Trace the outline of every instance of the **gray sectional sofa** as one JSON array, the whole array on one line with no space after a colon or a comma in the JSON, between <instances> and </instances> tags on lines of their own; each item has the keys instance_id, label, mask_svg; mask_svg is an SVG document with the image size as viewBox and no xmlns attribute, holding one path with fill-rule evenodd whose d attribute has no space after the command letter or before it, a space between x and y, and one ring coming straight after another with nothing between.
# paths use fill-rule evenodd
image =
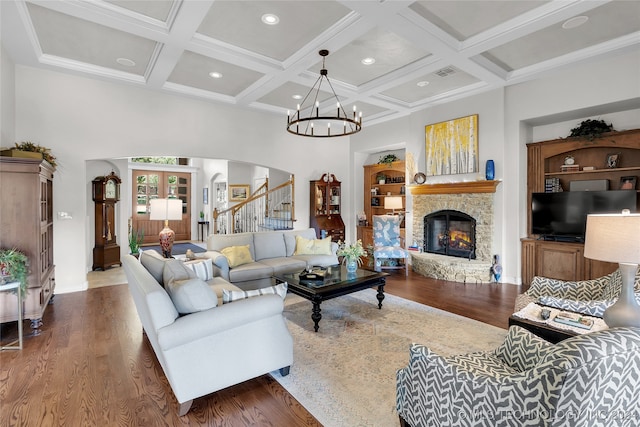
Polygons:
<instances>
[{"instance_id":1,"label":"gray sectional sofa","mask_svg":"<svg viewBox=\"0 0 640 427\"><path fill-rule=\"evenodd\" d=\"M178 414L182 416L188 412L194 399L278 369L286 376L293 361L293 341L283 317L283 296L274 294L256 296L222 304L222 293L231 291L246 294L220 277L214 277L207 282L189 273L180 278L181 261L173 259L152 259L151 255L143 253L139 260L128 254L122 259L130 290L143 328L179 404ZM196 289L191 295L181 295L181 302L190 303L195 311L187 314L176 298L177 290L166 284L167 280L173 281L180 292Z\"/></svg>"},{"instance_id":2,"label":"gray sectional sofa","mask_svg":"<svg viewBox=\"0 0 640 427\"><path fill-rule=\"evenodd\" d=\"M226 280L244 289L256 288L270 285L273 274L280 273L298 272L309 266L327 266L334 265L339 263L337 255L338 245L333 241L330 246L330 253L324 254L296 254L296 236L300 236L306 239L318 239L314 228L295 230L241 233L226 235L213 234L208 236L206 253L197 255L211 258L220 276ZM227 258L220 251L228 247L248 245L253 262L230 268Z\"/></svg>"}]
</instances>

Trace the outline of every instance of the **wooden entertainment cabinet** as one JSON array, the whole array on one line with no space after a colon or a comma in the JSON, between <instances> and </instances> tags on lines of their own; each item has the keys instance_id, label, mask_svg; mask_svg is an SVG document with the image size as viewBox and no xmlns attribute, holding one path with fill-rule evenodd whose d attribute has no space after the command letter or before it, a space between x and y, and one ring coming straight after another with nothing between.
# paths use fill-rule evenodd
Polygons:
<instances>
[{"instance_id":1,"label":"wooden entertainment cabinet","mask_svg":"<svg viewBox=\"0 0 640 427\"><path fill-rule=\"evenodd\" d=\"M605 133L593 140L577 137L546 141L527 144L527 237L522 239L522 283L528 287L534 275L572 281L596 278L610 273L619 267L614 263L607 263L584 258L584 244L576 242L541 241L540 236L531 233L531 211L532 193L545 191L545 181L549 178L557 178L564 191L569 191L571 181L586 180L608 180L610 190L620 190L621 177L634 177L640 182L640 129L626 131ZM562 167L567 156L572 156L579 171L563 172ZM616 168L607 168L607 157L612 154L618 154L618 163ZM584 166L593 166L594 170L583 171Z\"/></svg>"}]
</instances>

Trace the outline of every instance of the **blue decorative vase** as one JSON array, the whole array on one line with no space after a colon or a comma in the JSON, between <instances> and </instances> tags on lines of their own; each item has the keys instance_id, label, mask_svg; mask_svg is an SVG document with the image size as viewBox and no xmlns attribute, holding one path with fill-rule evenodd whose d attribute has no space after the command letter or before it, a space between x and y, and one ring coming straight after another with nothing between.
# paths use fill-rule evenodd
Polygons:
<instances>
[{"instance_id":1,"label":"blue decorative vase","mask_svg":"<svg viewBox=\"0 0 640 427\"><path fill-rule=\"evenodd\" d=\"M346 268L348 273L355 273L357 269L357 261L353 259L348 259L347 261Z\"/></svg>"},{"instance_id":2,"label":"blue decorative vase","mask_svg":"<svg viewBox=\"0 0 640 427\"><path fill-rule=\"evenodd\" d=\"M494 180L495 176L495 168L494 161L492 160L487 160L486 163L486 179L489 180Z\"/></svg>"}]
</instances>

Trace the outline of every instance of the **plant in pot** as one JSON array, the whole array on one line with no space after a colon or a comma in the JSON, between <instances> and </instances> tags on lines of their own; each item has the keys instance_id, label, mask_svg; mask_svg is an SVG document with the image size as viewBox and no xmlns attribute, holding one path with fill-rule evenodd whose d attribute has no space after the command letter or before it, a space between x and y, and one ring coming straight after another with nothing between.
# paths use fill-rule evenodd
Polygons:
<instances>
[{"instance_id":1,"label":"plant in pot","mask_svg":"<svg viewBox=\"0 0 640 427\"><path fill-rule=\"evenodd\" d=\"M14 248L15 249L0 249L0 271L1 277L0 281L15 280L20 282L21 295L23 299L26 297L27 291L27 282L29 262L28 257L20 251Z\"/></svg>"},{"instance_id":2,"label":"plant in pot","mask_svg":"<svg viewBox=\"0 0 640 427\"><path fill-rule=\"evenodd\" d=\"M140 246L142 245L144 237L144 229L135 230L132 226L130 226L128 238L128 243L130 250L131 254L135 255L139 253Z\"/></svg>"},{"instance_id":3,"label":"plant in pot","mask_svg":"<svg viewBox=\"0 0 640 427\"><path fill-rule=\"evenodd\" d=\"M51 150L48 148L33 143L29 141L24 141L20 143L15 143L15 149L22 151L41 153L44 159L56 170L57 164L56 157L52 155Z\"/></svg>"},{"instance_id":4,"label":"plant in pot","mask_svg":"<svg viewBox=\"0 0 640 427\"><path fill-rule=\"evenodd\" d=\"M382 173L378 173L376 177L376 181L380 184L385 184L386 180L386 175Z\"/></svg>"}]
</instances>

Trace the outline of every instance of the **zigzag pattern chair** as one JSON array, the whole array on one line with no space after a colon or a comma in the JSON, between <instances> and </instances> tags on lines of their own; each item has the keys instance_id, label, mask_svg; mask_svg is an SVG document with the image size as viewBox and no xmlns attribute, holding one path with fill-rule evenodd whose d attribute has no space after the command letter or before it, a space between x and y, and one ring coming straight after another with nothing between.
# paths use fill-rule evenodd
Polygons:
<instances>
[{"instance_id":1,"label":"zigzag pattern chair","mask_svg":"<svg viewBox=\"0 0 640 427\"><path fill-rule=\"evenodd\" d=\"M402 221L402 216L396 215L373 215L373 241L374 245L373 254L375 271L381 271L381 269L393 269L404 268L406 277L408 275L408 264L409 252L403 248L401 244L400 225ZM382 260L388 260L391 259L402 259L405 265L393 266L382 266Z\"/></svg>"},{"instance_id":2,"label":"zigzag pattern chair","mask_svg":"<svg viewBox=\"0 0 640 427\"><path fill-rule=\"evenodd\" d=\"M577 281L566 281L538 276L534 277L528 290L516 297L514 312L519 311L531 302L588 315L602 318L605 310L615 302L619 295L622 284L621 275L619 269L610 274L596 279ZM635 278L636 299L640 302L640 268Z\"/></svg>"},{"instance_id":3,"label":"zigzag pattern chair","mask_svg":"<svg viewBox=\"0 0 640 427\"><path fill-rule=\"evenodd\" d=\"M616 328L572 337L555 345L547 342L518 326L511 326L503 344L495 350L448 357L439 356L423 345L411 344L409 365L397 372L397 389L396 404L401 426L421 427L432 426L478 427L511 426L515 427L530 426L636 426L640 421L640 328Z\"/></svg>"}]
</instances>

